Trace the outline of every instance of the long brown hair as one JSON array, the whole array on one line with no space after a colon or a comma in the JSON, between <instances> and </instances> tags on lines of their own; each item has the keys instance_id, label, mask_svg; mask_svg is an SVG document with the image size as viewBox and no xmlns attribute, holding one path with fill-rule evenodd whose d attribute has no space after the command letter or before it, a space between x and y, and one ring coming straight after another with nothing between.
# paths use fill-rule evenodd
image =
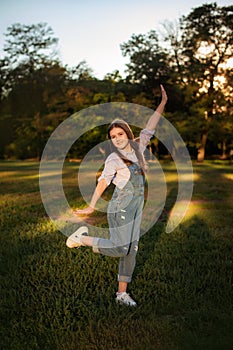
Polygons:
<instances>
[{"instance_id":1,"label":"long brown hair","mask_svg":"<svg viewBox=\"0 0 233 350\"><path fill-rule=\"evenodd\" d=\"M118 149L114 146L110 136L110 132L114 127L120 128L124 130L127 136L131 146L134 150L140 167L143 173L147 172L146 171L146 164L143 155L140 150L140 146L138 142L134 139L134 135L128 123L123 120L119 119L116 119L109 125L108 130L108 138L110 139L111 149L113 152L117 153L122 160L128 165L134 163L121 154Z\"/></svg>"}]
</instances>

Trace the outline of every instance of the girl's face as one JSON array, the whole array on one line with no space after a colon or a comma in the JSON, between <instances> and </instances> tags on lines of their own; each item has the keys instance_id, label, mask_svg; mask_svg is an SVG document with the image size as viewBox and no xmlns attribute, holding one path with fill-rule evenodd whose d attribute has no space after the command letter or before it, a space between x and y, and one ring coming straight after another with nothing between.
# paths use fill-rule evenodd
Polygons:
<instances>
[{"instance_id":1,"label":"girl's face","mask_svg":"<svg viewBox=\"0 0 233 350\"><path fill-rule=\"evenodd\" d=\"M122 128L118 127L114 127L110 132L110 137L112 142L115 147L121 150L123 150L127 148L129 148L129 142L128 137L126 133Z\"/></svg>"}]
</instances>

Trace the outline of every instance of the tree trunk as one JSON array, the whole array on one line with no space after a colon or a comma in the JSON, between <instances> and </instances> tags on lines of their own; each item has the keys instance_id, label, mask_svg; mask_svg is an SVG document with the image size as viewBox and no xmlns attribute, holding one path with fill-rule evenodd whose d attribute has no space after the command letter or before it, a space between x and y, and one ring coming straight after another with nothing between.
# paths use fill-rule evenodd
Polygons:
<instances>
[{"instance_id":1,"label":"tree trunk","mask_svg":"<svg viewBox=\"0 0 233 350\"><path fill-rule=\"evenodd\" d=\"M227 159L226 149L227 149L226 143L225 139L222 143L222 152L221 159L225 160L226 159Z\"/></svg>"},{"instance_id":2,"label":"tree trunk","mask_svg":"<svg viewBox=\"0 0 233 350\"><path fill-rule=\"evenodd\" d=\"M197 161L201 163L202 162L204 161L205 155L205 149L208 133L209 132L205 132L202 134L201 141L201 145L198 150Z\"/></svg>"}]
</instances>

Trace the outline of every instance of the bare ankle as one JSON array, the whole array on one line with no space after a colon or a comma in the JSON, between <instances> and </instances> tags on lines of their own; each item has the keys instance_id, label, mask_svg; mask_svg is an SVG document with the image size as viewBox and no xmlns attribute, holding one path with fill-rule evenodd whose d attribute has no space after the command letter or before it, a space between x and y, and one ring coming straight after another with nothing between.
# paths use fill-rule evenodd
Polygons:
<instances>
[{"instance_id":1,"label":"bare ankle","mask_svg":"<svg viewBox=\"0 0 233 350\"><path fill-rule=\"evenodd\" d=\"M93 244L93 237L88 236L84 236L84 234L81 238L81 242L83 246L92 246Z\"/></svg>"}]
</instances>

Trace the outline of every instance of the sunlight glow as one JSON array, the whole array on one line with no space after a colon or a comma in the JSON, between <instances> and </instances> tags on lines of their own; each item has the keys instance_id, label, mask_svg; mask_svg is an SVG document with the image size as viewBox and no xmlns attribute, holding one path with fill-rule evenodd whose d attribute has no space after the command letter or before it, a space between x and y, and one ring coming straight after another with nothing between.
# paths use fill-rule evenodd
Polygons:
<instances>
[{"instance_id":1,"label":"sunlight glow","mask_svg":"<svg viewBox=\"0 0 233 350\"><path fill-rule=\"evenodd\" d=\"M207 42L206 41L202 41L200 45L200 46L197 51L197 55L196 55L198 59L202 59L205 60L207 56L212 55L213 55L214 49L214 44L211 44L211 45Z\"/></svg>"},{"instance_id":2,"label":"sunlight glow","mask_svg":"<svg viewBox=\"0 0 233 350\"><path fill-rule=\"evenodd\" d=\"M186 174L180 175L180 177L179 181L197 181L199 179L199 175L194 173L192 174ZM166 173L165 171L165 175L166 181L167 183L176 182L178 179L177 173Z\"/></svg>"},{"instance_id":3,"label":"sunlight glow","mask_svg":"<svg viewBox=\"0 0 233 350\"><path fill-rule=\"evenodd\" d=\"M233 173L229 174L224 174L224 176L225 178L233 181Z\"/></svg>"},{"instance_id":4,"label":"sunlight glow","mask_svg":"<svg viewBox=\"0 0 233 350\"><path fill-rule=\"evenodd\" d=\"M206 41L202 41L197 51L196 58L206 63L207 59L211 59L214 63L218 62L220 54L220 53L217 52L214 44L210 44ZM218 65L218 68L219 74L214 77L214 88L217 89L227 89L225 85L226 85L226 79L224 76L224 70L228 70L233 68L233 58L231 57L224 62ZM199 89L200 93L207 93L210 83L208 79L203 81L202 85L203 86ZM204 74L204 75L208 76L210 72L207 68Z\"/></svg>"}]
</instances>

